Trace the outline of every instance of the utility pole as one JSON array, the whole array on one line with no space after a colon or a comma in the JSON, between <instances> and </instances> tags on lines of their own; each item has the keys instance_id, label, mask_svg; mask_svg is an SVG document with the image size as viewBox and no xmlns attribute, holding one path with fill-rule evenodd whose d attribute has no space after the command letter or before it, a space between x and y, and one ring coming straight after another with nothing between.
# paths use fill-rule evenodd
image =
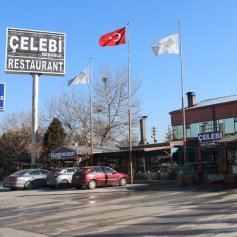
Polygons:
<instances>
[{"instance_id":1,"label":"utility pole","mask_svg":"<svg viewBox=\"0 0 237 237\"><path fill-rule=\"evenodd\" d=\"M154 144L157 143L156 137L157 131L156 133L156 129L153 125L152 130L152 134L151 138L153 138L153 142Z\"/></svg>"}]
</instances>

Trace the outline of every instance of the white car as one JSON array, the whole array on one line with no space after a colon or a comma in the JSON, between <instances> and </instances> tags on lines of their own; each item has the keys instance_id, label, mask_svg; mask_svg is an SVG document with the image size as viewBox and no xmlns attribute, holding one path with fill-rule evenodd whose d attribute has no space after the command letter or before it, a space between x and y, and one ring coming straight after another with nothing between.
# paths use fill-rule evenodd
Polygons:
<instances>
[{"instance_id":1,"label":"white car","mask_svg":"<svg viewBox=\"0 0 237 237\"><path fill-rule=\"evenodd\" d=\"M46 184L48 187L52 187L67 188L72 186L71 182L72 180L72 175L80 168L76 167L68 167L66 168L57 168L51 171L51 172L46 178Z\"/></svg>"}]
</instances>

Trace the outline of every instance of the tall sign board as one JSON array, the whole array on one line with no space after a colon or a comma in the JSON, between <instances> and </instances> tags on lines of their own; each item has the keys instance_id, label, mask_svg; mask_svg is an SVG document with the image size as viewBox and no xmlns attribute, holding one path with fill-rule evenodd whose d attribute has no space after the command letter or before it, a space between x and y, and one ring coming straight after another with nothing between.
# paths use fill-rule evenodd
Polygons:
<instances>
[{"instance_id":1,"label":"tall sign board","mask_svg":"<svg viewBox=\"0 0 237 237\"><path fill-rule=\"evenodd\" d=\"M4 111L5 109L5 90L6 84L4 83L0 83L0 111Z\"/></svg>"},{"instance_id":2,"label":"tall sign board","mask_svg":"<svg viewBox=\"0 0 237 237\"><path fill-rule=\"evenodd\" d=\"M61 33L41 31L30 30L11 28L7 28L6 41L6 48L5 71L7 73L20 73L31 74L33 79L32 98L32 140L31 163L32 169L36 165L35 161L36 155L36 145L38 125L38 89L39 77L41 74L50 75L54 75L63 76L65 73L65 34Z\"/></svg>"},{"instance_id":3,"label":"tall sign board","mask_svg":"<svg viewBox=\"0 0 237 237\"><path fill-rule=\"evenodd\" d=\"M42 31L28 30L12 28L7 28L6 51L5 72L10 73L18 73L37 74L60 75L65 75L65 34L63 33L48 32Z\"/></svg>"}]
</instances>

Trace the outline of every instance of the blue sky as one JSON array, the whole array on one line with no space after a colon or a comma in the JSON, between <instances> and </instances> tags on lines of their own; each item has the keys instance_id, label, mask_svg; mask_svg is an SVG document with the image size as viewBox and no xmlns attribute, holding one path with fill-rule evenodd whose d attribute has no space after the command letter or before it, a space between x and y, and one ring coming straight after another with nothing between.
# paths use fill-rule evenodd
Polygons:
<instances>
[{"instance_id":1,"label":"blue sky","mask_svg":"<svg viewBox=\"0 0 237 237\"><path fill-rule=\"evenodd\" d=\"M96 76L102 67L111 67L115 70L122 67L127 67L127 45L121 45L114 47L100 47L98 43L99 37L107 33L123 27L129 22L131 75L131 81L141 80L142 84L139 92L139 96L142 103L142 115L148 116L146 124L148 141L151 142L151 129L154 125L157 130L158 142L162 142L170 120L169 112L181 108L181 88L179 55L168 54L155 57L151 48L152 44L159 39L178 32L178 21L182 22L183 70L184 92L192 91L196 93L197 101L229 95L237 94L236 82L237 78L237 16L236 12L237 6L237 0L172 0L168 1L158 0L122 0L118 1L110 0L70 0L66 1L60 0L43 0L36 2L29 0L1 1L0 12L0 82L7 83L6 98L6 111L0 114L0 121L6 113L25 111L31 111L32 95L32 75L5 74L5 65L6 28L9 27L66 33L66 73L64 77L54 76L41 76L39 82L39 113L43 110L45 102L51 98L60 95L63 89L70 92L71 88L67 86L67 81L76 75L88 65L90 56L93 58L93 80L101 80ZM77 91L83 90L83 86ZM185 94L185 105L187 104Z\"/></svg>"}]
</instances>

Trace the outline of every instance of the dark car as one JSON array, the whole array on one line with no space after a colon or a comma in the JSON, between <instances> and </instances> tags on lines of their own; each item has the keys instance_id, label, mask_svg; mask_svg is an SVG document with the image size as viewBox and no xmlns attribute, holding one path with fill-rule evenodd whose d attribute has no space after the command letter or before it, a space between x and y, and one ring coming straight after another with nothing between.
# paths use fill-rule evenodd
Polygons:
<instances>
[{"instance_id":1,"label":"dark car","mask_svg":"<svg viewBox=\"0 0 237 237\"><path fill-rule=\"evenodd\" d=\"M26 169L15 172L9 176L3 178L3 187L7 187L13 190L20 189L26 189L28 190L34 188L45 187L46 185L46 176L50 173L48 170L40 169Z\"/></svg>"},{"instance_id":2,"label":"dark car","mask_svg":"<svg viewBox=\"0 0 237 237\"><path fill-rule=\"evenodd\" d=\"M113 169L109 167L101 166L91 166L87 167L82 167L72 175L72 184L76 189L80 189L84 186L89 187L87 188L92 189L101 186L117 185L124 186L129 182L129 175L127 174L118 172Z\"/></svg>"}]
</instances>

